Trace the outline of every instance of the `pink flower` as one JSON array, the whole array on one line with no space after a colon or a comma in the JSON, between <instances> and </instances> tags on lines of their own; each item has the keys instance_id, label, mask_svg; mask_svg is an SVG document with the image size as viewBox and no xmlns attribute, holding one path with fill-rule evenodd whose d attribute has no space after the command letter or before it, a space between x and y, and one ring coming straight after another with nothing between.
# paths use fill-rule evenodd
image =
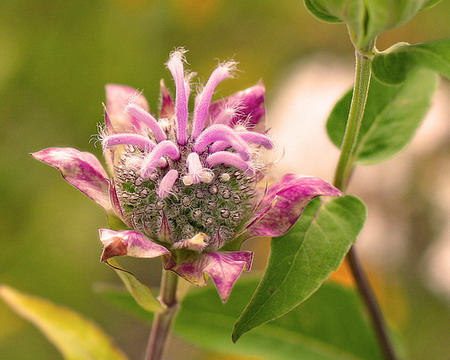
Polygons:
<instances>
[{"instance_id":1,"label":"pink flower","mask_svg":"<svg viewBox=\"0 0 450 360\"><path fill-rule=\"evenodd\" d=\"M99 204L108 212L116 215L130 228L119 231L100 229L100 239L104 246L102 260L123 255L148 258L162 256L166 270L170 270L196 285L205 285L208 275L212 278L223 301L227 300L233 285L242 272L250 270L253 252L237 250L242 242L254 236L279 236L287 232L297 220L308 203L317 196L342 196L341 192L322 179L289 174L264 190L255 186L263 177L265 168L260 158L260 147L270 149L274 146L266 132L264 121L264 87L261 83L211 104L213 93L220 82L232 76L235 64L231 62L219 65L213 72L201 92L196 96L193 115L189 116L190 75L184 71L184 50L176 50L171 54L167 66L173 77L176 89L175 101L161 82L161 104L158 118L150 113L146 99L134 89L119 85L108 85L105 115L105 130L100 136L110 176L93 155L70 148L48 148L32 154L33 157L58 169L66 180Z\"/></svg>"}]
</instances>

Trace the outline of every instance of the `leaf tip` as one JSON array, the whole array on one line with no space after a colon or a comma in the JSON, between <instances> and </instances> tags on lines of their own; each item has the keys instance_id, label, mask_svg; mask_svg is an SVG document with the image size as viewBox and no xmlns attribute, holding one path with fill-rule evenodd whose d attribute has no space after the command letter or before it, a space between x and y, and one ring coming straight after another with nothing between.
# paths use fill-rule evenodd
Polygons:
<instances>
[{"instance_id":1,"label":"leaf tip","mask_svg":"<svg viewBox=\"0 0 450 360\"><path fill-rule=\"evenodd\" d=\"M234 344L239 340L240 336L241 335L237 334L235 330L234 330L231 337L232 341Z\"/></svg>"},{"instance_id":2,"label":"leaf tip","mask_svg":"<svg viewBox=\"0 0 450 360\"><path fill-rule=\"evenodd\" d=\"M233 344L234 343L236 343L242 336L243 335L251 329L246 328L241 325L241 319L238 319L233 328L232 336L231 336Z\"/></svg>"}]
</instances>

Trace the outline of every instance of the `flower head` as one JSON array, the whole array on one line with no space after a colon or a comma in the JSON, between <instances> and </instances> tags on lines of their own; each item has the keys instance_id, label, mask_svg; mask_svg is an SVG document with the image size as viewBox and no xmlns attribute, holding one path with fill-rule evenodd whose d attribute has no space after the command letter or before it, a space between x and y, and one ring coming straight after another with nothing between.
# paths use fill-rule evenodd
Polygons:
<instances>
[{"instance_id":1,"label":"flower head","mask_svg":"<svg viewBox=\"0 0 450 360\"><path fill-rule=\"evenodd\" d=\"M107 211L116 214L130 228L119 231L100 229L100 239L104 246L102 260L117 256L152 257L163 256L165 270L170 270L196 285L205 285L208 275L214 281L223 301L227 299L233 285L242 272L250 269L253 255L250 251L224 251L225 247L238 238L242 241L255 236L280 236L294 224L308 203L316 196L342 196L341 192L321 179L289 174L264 190L257 188L257 184L264 176L265 169L260 158L260 148L272 149L273 144L264 126L264 87L261 83L216 102L211 102L215 89L222 80L232 77L235 63L230 62L219 65L212 73L206 84L196 97L193 114L189 115L190 75L184 70L184 50L176 50L171 54L167 66L174 79L176 91L174 101L162 81L159 117L153 116L143 95L134 89L119 85L108 85L105 115L105 127L100 136L105 159L111 172L109 176L93 155L70 148L50 148L31 154L37 159L59 169L65 179L99 204Z\"/></svg>"}]
</instances>

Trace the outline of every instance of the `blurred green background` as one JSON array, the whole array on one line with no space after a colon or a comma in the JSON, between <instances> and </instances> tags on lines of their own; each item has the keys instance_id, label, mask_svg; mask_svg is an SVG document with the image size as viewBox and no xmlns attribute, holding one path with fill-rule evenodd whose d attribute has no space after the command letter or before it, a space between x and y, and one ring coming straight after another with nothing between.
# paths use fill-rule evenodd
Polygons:
<instances>
[{"instance_id":1,"label":"blurred green background","mask_svg":"<svg viewBox=\"0 0 450 360\"><path fill-rule=\"evenodd\" d=\"M90 141L102 119L105 83L126 84L143 90L153 110L157 108L160 78L165 78L169 88L173 85L164 64L171 50L179 46L187 47L189 66L203 82L217 63L215 59L226 60L233 58L240 63L238 78L221 84L219 97L249 86L263 78L268 90L268 107L293 63L318 52L325 52L353 64L352 49L344 26L321 23L308 14L301 1L283 0L147 0L1 0L0 6L0 149L2 156L0 171L0 227L1 231L0 282L68 306L94 319L111 334L132 359L140 358L149 329L106 303L92 291L94 284L101 281L118 282L113 272L99 261L101 248L96 229L107 226L102 210L82 194L65 183L54 169L32 160L27 154L49 146L74 147L101 156L101 149ZM449 302L426 288L418 270L410 269L420 262L428 243L393 274L382 268L384 277L378 278L383 303L394 324L404 336L412 359L448 359ZM38 331L0 303L0 359L59 359L59 354ZM450 1L444 0L441 4L415 17L410 23L383 35L377 43L382 50L398 41L418 42L448 37L450 33ZM158 285L160 263L134 260L126 263L144 280L153 285ZM192 349L197 358L219 359L214 354L201 355ZM397 312L405 313L401 322L395 325Z\"/></svg>"}]
</instances>

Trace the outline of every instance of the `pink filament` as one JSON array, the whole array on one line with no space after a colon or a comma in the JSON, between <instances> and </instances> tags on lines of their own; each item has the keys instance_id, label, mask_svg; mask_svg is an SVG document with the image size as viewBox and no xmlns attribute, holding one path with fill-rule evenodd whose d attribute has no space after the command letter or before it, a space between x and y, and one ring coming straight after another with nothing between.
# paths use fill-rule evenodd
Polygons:
<instances>
[{"instance_id":1,"label":"pink filament","mask_svg":"<svg viewBox=\"0 0 450 360\"><path fill-rule=\"evenodd\" d=\"M122 133L118 134L114 134L106 136L102 139L102 147L107 148L118 145L130 145L137 146L147 151L149 151L155 147L155 143L149 139L145 136L137 134L127 133Z\"/></svg>"},{"instance_id":2,"label":"pink filament","mask_svg":"<svg viewBox=\"0 0 450 360\"><path fill-rule=\"evenodd\" d=\"M209 127L204 131L200 135L194 145L194 151L198 153L202 153L208 145L217 141L226 141L238 152L242 159L246 161L250 159L250 154L248 145L241 138L238 133L228 126L221 124L214 124Z\"/></svg>"},{"instance_id":3,"label":"pink filament","mask_svg":"<svg viewBox=\"0 0 450 360\"><path fill-rule=\"evenodd\" d=\"M213 93L218 84L225 79L231 77L231 70L235 63L228 63L220 66L213 71L206 85L201 94L198 95L194 111L193 125L192 134L192 138L195 139L199 136L202 131L204 127Z\"/></svg>"},{"instance_id":4,"label":"pink filament","mask_svg":"<svg viewBox=\"0 0 450 360\"><path fill-rule=\"evenodd\" d=\"M238 132L239 136L245 141L249 143L254 143L262 146L268 149L272 149L273 148L273 144L269 137L266 135L252 131L241 131L243 132Z\"/></svg>"},{"instance_id":5,"label":"pink filament","mask_svg":"<svg viewBox=\"0 0 450 360\"><path fill-rule=\"evenodd\" d=\"M222 151L231 146L229 142L225 141L218 141L211 145L210 150L212 153L215 152Z\"/></svg>"},{"instance_id":6,"label":"pink filament","mask_svg":"<svg viewBox=\"0 0 450 360\"><path fill-rule=\"evenodd\" d=\"M128 104L124 111L146 125L151 130L155 137L158 142L168 139L166 135L163 131L154 117L142 108L135 104Z\"/></svg>"},{"instance_id":7,"label":"pink filament","mask_svg":"<svg viewBox=\"0 0 450 360\"><path fill-rule=\"evenodd\" d=\"M178 148L172 141L168 140L164 140L158 144L154 147L150 154L147 155L142 162L141 169L141 173L142 177L147 178L155 169L158 165L158 163L163 156L169 156L173 160L179 159L180 154Z\"/></svg>"},{"instance_id":8,"label":"pink filament","mask_svg":"<svg viewBox=\"0 0 450 360\"><path fill-rule=\"evenodd\" d=\"M176 88L176 93L175 110L177 122L177 129L176 134L178 143L181 145L185 145L187 140L187 129L188 107L188 93L187 89L188 87L185 80L183 61L183 50L177 50L172 53L168 62L167 66L173 77Z\"/></svg>"},{"instance_id":9,"label":"pink filament","mask_svg":"<svg viewBox=\"0 0 450 360\"><path fill-rule=\"evenodd\" d=\"M251 167L250 164L244 161L236 154L226 151L220 151L210 155L206 159L206 163L211 166L215 166L221 164L233 166L246 172L247 175L250 176L254 175L254 171Z\"/></svg>"}]
</instances>

